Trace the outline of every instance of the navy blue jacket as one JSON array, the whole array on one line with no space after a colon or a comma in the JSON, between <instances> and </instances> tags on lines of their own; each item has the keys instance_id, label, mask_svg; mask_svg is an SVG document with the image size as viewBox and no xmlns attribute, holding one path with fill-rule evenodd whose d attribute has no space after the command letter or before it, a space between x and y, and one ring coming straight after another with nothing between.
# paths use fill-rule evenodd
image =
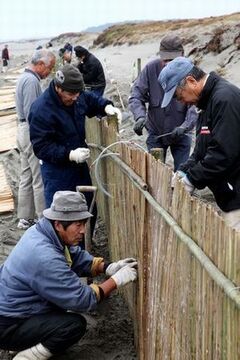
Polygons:
<instances>
[{"instance_id":1,"label":"navy blue jacket","mask_svg":"<svg viewBox=\"0 0 240 360\"><path fill-rule=\"evenodd\" d=\"M30 131L30 137L35 155L41 160L42 164L41 168L43 179L46 205L50 206L53 194L59 190L68 190L75 191L77 185L91 185L91 181L88 169L87 163L79 164L69 160L69 152L79 147L87 147L85 140L85 116L92 117L96 115L106 116L104 109L107 104L113 104L108 100L97 96L90 92L83 92L72 106L65 106L62 102L55 90L54 83L52 80L48 89L32 104L29 115Z\"/></svg>"},{"instance_id":2,"label":"navy blue jacket","mask_svg":"<svg viewBox=\"0 0 240 360\"><path fill-rule=\"evenodd\" d=\"M134 121L142 117L147 117L147 129L150 135L156 136L171 132L174 128L179 126L187 128L188 131L192 130L196 124L198 116L191 106L188 110L188 107L175 99L173 99L167 107L163 109L161 107L162 99L163 101L164 92L158 81L159 74L164 66L160 59L155 59L146 65L132 86L131 93L129 100L129 107L134 116ZM171 136L161 138L162 146L166 146L171 145L172 141ZM146 105L148 102L148 110Z\"/></svg>"},{"instance_id":3,"label":"navy blue jacket","mask_svg":"<svg viewBox=\"0 0 240 360\"><path fill-rule=\"evenodd\" d=\"M85 136L85 116L92 117L98 114L105 116L106 114L104 110L105 106L111 103L109 100L96 96L90 92L83 92L72 106L65 106L61 101L55 90L53 80L48 89L32 104L29 115L30 129L30 137L33 147L35 155L40 159L49 163L68 166L73 164L69 160L69 152L79 147L86 147Z\"/></svg>"}]
</instances>

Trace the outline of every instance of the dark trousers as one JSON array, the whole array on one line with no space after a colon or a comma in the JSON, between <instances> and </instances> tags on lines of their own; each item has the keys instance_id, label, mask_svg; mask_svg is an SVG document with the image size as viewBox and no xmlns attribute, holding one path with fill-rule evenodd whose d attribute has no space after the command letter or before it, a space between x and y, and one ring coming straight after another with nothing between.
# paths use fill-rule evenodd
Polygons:
<instances>
[{"instance_id":1,"label":"dark trousers","mask_svg":"<svg viewBox=\"0 0 240 360\"><path fill-rule=\"evenodd\" d=\"M177 171L180 165L188 160L190 152L191 146L191 136L187 135L180 136L178 140L167 146L162 144L161 139L161 138L157 139L157 137L151 134L150 133L147 139L147 146L149 151L153 148L162 148L164 152L164 162L165 162L167 151L169 147L174 160L174 172Z\"/></svg>"},{"instance_id":2,"label":"dark trousers","mask_svg":"<svg viewBox=\"0 0 240 360\"><path fill-rule=\"evenodd\" d=\"M55 192L62 190L76 191L76 186L85 185L92 185L92 183L87 162L84 163L67 167L68 166L62 167L56 165L44 163L41 167L41 171L44 187L44 194L45 198L46 208L50 208ZM95 204L92 212L93 216L90 221L91 225L91 234L93 234L97 217L97 208ZM93 196L93 192L85 192L84 195L85 195L88 207L89 208L91 204Z\"/></svg>"},{"instance_id":3,"label":"dark trousers","mask_svg":"<svg viewBox=\"0 0 240 360\"><path fill-rule=\"evenodd\" d=\"M86 320L82 315L78 314L58 311L60 312L57 312L33 316L27 319L16 319L15 323L5 327L5 330L0 330L0 348L4 350L21 351L32 347L40 343L45 347L53 354L61 353L66 349L79 341L86 331ZM1 324L1 317L0 320L0 329L2 329Z\"/></svg>"}]
</instances>

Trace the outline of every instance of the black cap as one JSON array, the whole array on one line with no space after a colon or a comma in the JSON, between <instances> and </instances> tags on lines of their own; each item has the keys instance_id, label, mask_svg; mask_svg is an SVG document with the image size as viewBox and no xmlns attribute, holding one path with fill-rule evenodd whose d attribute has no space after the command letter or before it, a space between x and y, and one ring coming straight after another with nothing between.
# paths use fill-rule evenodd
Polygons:
<instances>
[{"instance_id":1,"label":"black cap","mask_svg":"<svg viewBox=\"0 0 240 360\"><path fill-rule=\"evenodd\" d=\"M170 34L171 35L167 35L161 40L160 45L160 51L159 51L161 59L164 60L172 60L176 58L176 57L183 56L184 49L183 48L182 41L178 36Z\"/></svg>"},{"instance_id":2,"label":"black cap","mask_svg":"<svg viewBox=\"0 0 240 360\"><path fill-rule=\"evenodd\" d=\"M70 64L66 64L63 66L56 72L54 80L55 85L56 85L60 87L64 90L74 93L80 92L84 90L84 84L83 77L79 70L74 66Z\"/></svg>"},{"instance_id":3,"label":"black cap","mask_svg":"<svg viewBox=\"0 0 240 360\"><path fill-rule=\"evenodd\" d=\"M77 57L79 57L84 56L88 54L88 50L85 48L79 45L75 47L74 46L74 50Z\"/></svg>"}]
</instances>

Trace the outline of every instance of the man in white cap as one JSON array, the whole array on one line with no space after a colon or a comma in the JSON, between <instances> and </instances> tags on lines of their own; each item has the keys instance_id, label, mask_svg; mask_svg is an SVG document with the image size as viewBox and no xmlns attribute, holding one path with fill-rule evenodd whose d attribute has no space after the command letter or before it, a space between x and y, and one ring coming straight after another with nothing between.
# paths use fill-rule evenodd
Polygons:
<instances>
[{"instance_id":1,"label":"man in white cap","mask_svg":"<svg viewBox=\"0 0 240 360\"><path fill-rule=\"evenodd\" d=\"M146 127L148 134L146 143L149 151L153 148L162 148L164 153L164 161L169 147L174 160L174 172L178 169L181 163L185 162L189 156L191 144L191 131L195 126L198 116L194 107L188 107L173 98L166 110L161 108L161 104L164 94L163 90L158 81L158 77L164 67L168 62L177 57L183 55L184 51L181 38L173 34L168 34L162 38L160 45L160 57L149 62L144 68L132 86L131 93L129 99L129 107L133 115L136 122L133 129L137 135L141 136L144 127Z\"/></svg>"},{"instance_id":2,"label":"man in white cap","mask_svg":"<svg viewBox=\"0 0 240 360\"><path fill-rule=\"evenodd\" d=\"M84 236L86 220L92 216L88 211L86 200L82 193L68 191L60 191L55 193L51 207L43 211L44 217L35 225L30 228L22 237L5 262L0 268L0 348L19 352L13 360L42 360L49 359L52 355L59 354L78 341L84 334L86 330L86 320L80 313L95 309L98 303L108 296L112 291L125 285L137 279L137 261L133 258L128 258L108 264L102 257L95 257L83 250L79 245ZM80 280L79 276L95 276L104 272L108 279L100 284L85 285Z\"/></svg>"},{"instance_id":3,"label":"man in white cap","mask_svg":"<svg viewBox=\"0 0 240 360\"><path fill-rule=\"evenodd\" d=\"M181 178L186 190L190 193L193 193L195 187L201 189L208 187L214 194L217 204L223 211L223 216L228 224L238 230L240 230L240 143L239 139L240 135L240 89L219 76L212 71L208 74L193 64L191 60L183 57L178 57L171 62L164 68L159 77L159 81L165 93L162 103L162 107L166 108L171 100L174 96L180 101L187 104L195 104L200 110L200 116L197 128L197 138L195 148L192 155L187 162L181 165L177 173Z\"/></svg>"}]
</instances>

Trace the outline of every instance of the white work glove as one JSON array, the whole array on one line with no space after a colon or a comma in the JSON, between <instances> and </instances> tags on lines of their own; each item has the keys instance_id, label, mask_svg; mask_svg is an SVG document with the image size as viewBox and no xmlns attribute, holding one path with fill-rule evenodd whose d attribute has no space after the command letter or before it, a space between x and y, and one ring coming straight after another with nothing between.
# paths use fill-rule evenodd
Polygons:
<instances>
[{"instance_id":1,"label":"white work glove","mask_svg":"<svg viewBox=\"0 0 240 360\"><path fill-rule=\"evenodd\" d=\"M117 287L118 288L122 287L131 282L135 281L137 278L137 269L128 265L126 265L126 266L117 271L114 275L111 276L111 277L114 281L116 283Z\"/></svg>"},{"instance_id":2,"label":"white work glove","mask_svg":"<svg viewBox=\"0 0 240 360\"><path fill-rule=\"evenodd\" d=\"M87 148L78 148L74 150L72 150L70 151L69 158L70 161L75 161L77 163L82 163L86 161L90 156L90 150Z\"/></svg>"},{"instance_id":3,"label":"white work glove","mask_svg":"<svg viewBox=\"0 0 240 360\"><path fill-rule=\"evenodd\" d=\"M111 263L106 269L105 274L110 277L111 276L113 275L119 270L127 265L131 267L137 267L137 260L134 258L126 258L121 260L120 260L116 262Z\"/></svg>"},{"instance_id":4,"label":"white work glove","mask_svg":"<svg viewBox=\"0 0 240 360\"><path fill-rule=\"evenodd\" d=\"M171 182L171 186L172 190L174 188L176 184L176 180L179 179L179 180L186 176L186 175L183 171L179 170L175 172L172 177Z\"/></svg>"},{"instance_id":5,"label":"white work glove","mask_svg":"<svg viewBox=\"0 0 240 360\"><path fill-rule=\"evenodd\" d=\"M120 110L121 109L119 109L115 107L110 104L108 104L105 108L105 110L104 108L106 114L109 115L114 115L116 114L117 116L119 126L120 125L122 121L122 114Z\"/></svg>"},{"instance_id":6,"label":"white work glove","mask_svg":"<svg viewBox=\"0 0 240 360\"><path fill-rule=\"evenodd\" d=\"M190 182L186 174L185 176L181 178L181 182L182 182L186 191L192 195L195 189L194 185Z\"/></svg>"}]
</instances>

